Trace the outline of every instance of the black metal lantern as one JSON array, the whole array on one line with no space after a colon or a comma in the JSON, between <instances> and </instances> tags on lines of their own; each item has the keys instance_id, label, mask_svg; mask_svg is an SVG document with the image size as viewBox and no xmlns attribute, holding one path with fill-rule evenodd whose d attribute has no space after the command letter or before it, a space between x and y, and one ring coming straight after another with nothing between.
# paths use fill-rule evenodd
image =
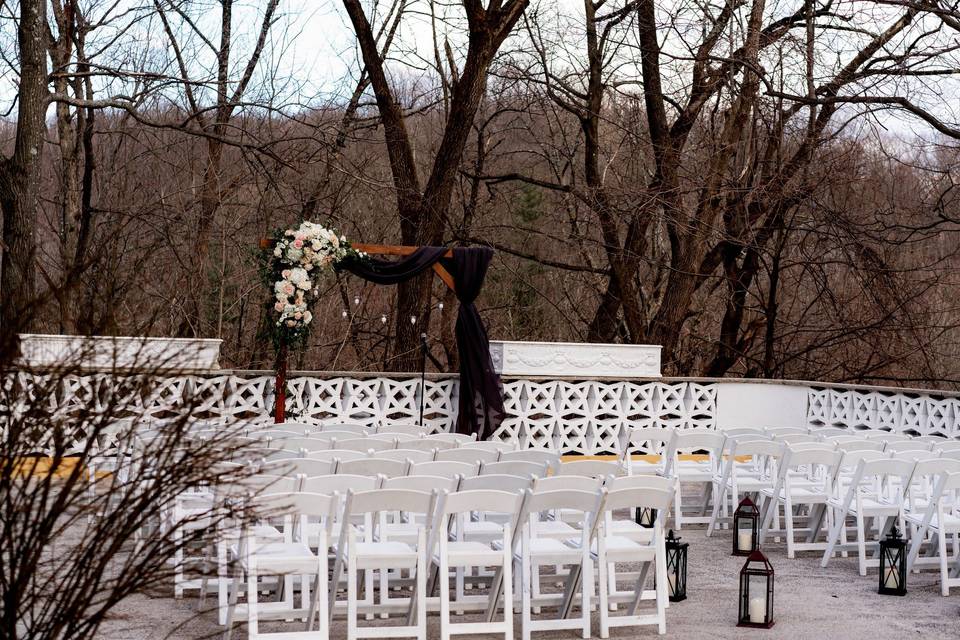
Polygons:
<instances>
[{"instance_id":1,"label":"black metal lantern","mask_svg":"<svg viewBox=\"0 0 960 640\"><path fill-rule=\"evenodd\" d=\"M758 549L750 554L740 573L738 626L742 627L763 628L771 628L774 624L773 612L774 596L774 569L762 552Z\"/></svg>"},{"instance_id":2,"label":"black metal lantern","mask_svg":"<svg viewBox=\"0 0 960 640\"><path fill-rule=\"evenodd\" d=\"M879 594L904 596L907 592L906 587L907 572L906 559L906 542L895 525L887 535L886 538L880 541L880 557Z\"/></svg>"},{"instance_id":3,"label":"black metal lantern","mask_svg":"<svg viewBox=\"0 0 960 640\"><path fill-rule=\"evenodd\" d=\"M657 517L657 510L652 508L645 508L641 507L636 509L635 520L638 525L645 528L653 528Z\"/></svg>"},{"instance_id":4,"label":"black metal lantern","mask_svg":"<svg viewBox=\"0 0 960 640\"><path fill-rule=\"evenodd\" d=\"M733 527L733 547L732 556L748 556L759 547L759 526L760 514L758 509L749 497L744 497L738 506L734 514Z\"/></svg>"},{"instance_id":5,"label":"black metal lantern","mask_svg":"<svg viewBox=\"0 0 960 640\"><path fill-rule=\"evenodd\" d=\"M668 533L665 543L666 553L666 561L669 601L674 602L679 602L686 599L686 581L687 567L688 543L681 543L679 537L675 537L672 528Z\"/></svg>"}]
</instances>

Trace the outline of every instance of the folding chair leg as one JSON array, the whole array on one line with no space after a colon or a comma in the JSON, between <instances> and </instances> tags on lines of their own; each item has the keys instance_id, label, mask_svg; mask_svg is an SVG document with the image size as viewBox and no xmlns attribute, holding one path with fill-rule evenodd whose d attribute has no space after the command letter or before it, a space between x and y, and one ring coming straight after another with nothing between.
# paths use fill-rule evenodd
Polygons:
<instances>
[{"instance_id":1,"label":"folding chair leg","mask_svg":"<svg viewBox=\"0 0 960 640\"><path fill-rule=\"evenodd\" d=\"M592 560L587 553L582 559L581 601L582 631L582 638L586 639L590 638L591 632L591 602L594 584Z\"/></svg>"},{"instance_id":2,"label":"folding chair leg","mask_svg":"<svg viewBox=\"0 0 960 640\"><path fill-rule=\"evenodd\" d=\"M503 575L503 599L504 621L505 627L504 636L505 640L513 640L513 588L512 565L512 558L511 541L509 537L509 526L504 526L504 555L502 571Z\"/></svg>"},{"instance_id":3,"label":"folding chair leg","mask_svg":"<svg viewBox=\"0 0 960 640\"><path fill-rule=\"evenodd\" d=\"M946 539L945 535L941 529L938 539L939 563L940 569L941 589L941 593L944 597L949 596L949 583L950 577L948 568Z\"/></svg>"},{"instance_id":4,"label":"folding chair leg","mask_svg":"<svg viewBox=\"0 0 960 640\"><path fill-rule=\"evenodd\" d=\"M858 510L856 518L857 541L859 568L859 572L861 576L866 576L866 548L864 519L862 514L862 510Z\"/></svg>"},{"instance_id":5,"label":"folding chair leg","mask_svg":"<svg viewBox=\"0 0 960 640\"><path fill-rule=\"evenodd\" d=\"M258 610L257 606L258 596L258 578L257 569L255 564L251 564L247 573L247 600L248 622L248 635L251 640L255 638L258 634Z\"/></svg>"},{"instance_id":6,"label":"folding chair leg","mask_svg":"<svg viewBox=\"0 0 960 640\"><path fill-rule=\"evenodd\" d=\"M524 539L524 549L521 558L521 628L522 640L530 640L531 636L530 625L532 619L531 614L531 573L532 573L530 553L528 540Z\"/></svg>"}]
</instances>

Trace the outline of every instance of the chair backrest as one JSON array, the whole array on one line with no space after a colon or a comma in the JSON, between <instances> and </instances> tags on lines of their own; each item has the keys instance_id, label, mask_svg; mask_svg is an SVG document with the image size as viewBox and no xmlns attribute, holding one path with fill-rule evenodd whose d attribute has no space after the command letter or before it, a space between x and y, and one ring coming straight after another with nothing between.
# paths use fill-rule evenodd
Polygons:
<instances>
[{"instance_id":1,"label":"chair backrest","mask_svg":"<svg viewBox=\"0 0 960 640\"><path fill-rule=\"evenodd\" d=\"M678 432L676 428L649 426L647 427L631 427L628 432L627 442L624 448L626 453L637 452L648 454L664 454L672 440Z\"/></svg>"},{"instance_id":2,"label":"chair backrest","mask_svg":"<svg viewBox=\"0 0 960 640\"><path fill-rule=\"evenodd\" d=\"M676 486L676 479L657 475L653 475L635 474L637 475L608 478L606 483L609 490L615 490L631 488L640 488L661 490L673 493Z\"/></svg>"},{"instance_id":3,"label":"chair backrest","mask_svg":"<svg viewBox=\"0 0 960 640\"><path fill-rule=\"evenodd\" d=\"M960 459L960 448L956 449L945 450L941 449L936 451L937 455L942 458Z\"/></svg>"},{"instance_id":4,"label":"chair backrest","mask_svg":"<svg viewBox=\"0 0 960 640\"><path fill-rule=\"evenodd\" d=\"M699 451L705 451L712 454L719 454L722 447L727 436L724 432L719 431L695 429L679 430L674 443L675 449L675 453L695 453ZM762 431L759 435L763 436Z\"/></svg>"},{"instance_id":5,"label":"chair backrest","mask_svg":"<svg viewBox=\"0 0 960 640\"><path fill-rule=\"evenodd\" d=\"M458 445L462 445L476 441L476 434L444 433L437 433L426 436L427 440L428 439L440 442L454 442Z\"/></svg>"},{"instance_id":6,"label":"chair backrest","mask_svg":"<svg viewBox=\"0 0 960 640\"><path fill-rule=\"evenodd\" d=\"M913 437L907 434L894 433L881 430L866 430L858 432L858 435L867 439L873 439L882 440L888 442L895 442L910 441L914 439Z\"/></svg>"},{"instance_id":7,"label":"chair backrest","mask_svg":"<svg viewBox=\"0 0 960 640\"><path fill-rule=\"evenodd\" d=\"M606 478L600 477L594 477L571 475L553 475L535 479L533 486L534 491L570 490L583 491L598 491L603 485Z\"/></svg>"},{"instance_id":8,"label":"chair backrest","mask_svg":"<svg viewBox=\"0 0 960 640\"><path fill-rule=\"evenodd\" d=\"M783 436L802 435L810 435L808 428L796 427L767 427L764 431L769 435L775 438L778 438Z\"/></svg>"},{"instance_id":9,"label":"chair backrest","mask_svg":"<svg viewBox=\"0 0 960 640\"><path fill-rule=\"evenodd\" d=\"M936 459L940 458L939 453L923 449L911 449L913 450L893 451L885 451L885 453L889 453L892 458L896 459L918 461L923 460Z\"/></svg>"},{"instance_id":10,"label":"chair backrest","mask_svg":"<svg viewBox=\"0 0 960 640\"><path fill-rule=\"evenodd\" d=\"M536 477L547 475L547 464L523 461L508 461L506 462L497 462L486 464L482 464L479 471L480 475L488 475L492 474L503 475L532 475Z\"/></svg>"},{"instance_id":11,"label":"chair backrest","mask_svg":"<svg viewBox=\"0 0 960 640\"><path fill-rule=\"evenodd\" d=\"M331 461L335 459L342 461L358 459L365 457L365 453L361 452L342 450L326 450L322 451L317 451L309 452L305 457L312 460L322 460Z\"/></svg>"},{"instance_id":12,"label":"chair backrest","mask_svg":"<svg viewBox=\"0 0 960 640\"><path fill-rule=\"evenodd\" d=\"M341 433L353 433L358 435L370 432L374 430L373 428L362 424L348 423L325 423L320 426L319 431L326 433L338 432Z\"/></svg>"},{"instance_id":13,"label":"chair backrest","mask_svg":"<svg viewBox=\"0 0 960 640\"><path fill-rule=\"evenodd\" d=\"M877 476L898 476L904 479L909 479L912 474L916 464L913 460L900 460L889 458L883 459L863 460L857 465L862 472L862 477Z\"/></svg>"},{"instance_id":14,"label":"chair backrest","mask_svg":"<svg viewBox=\"0 0 960 640\"><path fill-rule=\"evenodd\" d=\"M281 445L284 449L293 451L302 450L309 452L327 450L331 448L329 440L319 438L307 437L292 437L279 440L271 441L271 444Z\"/></svg>"},{"instance_id":15,"label":"chair backrest","mask_svg":"<svg viewBox=\"0 0 960 640\"><path fill-rule=\"evenodd\" d=\"M737 428L723 429L722 432L726 437L731 438L753 437L764 438L768 438L769 436L765 429L759 428L744 427L742 428Z\"/></svg>"},{"instance_id":16,"label":"chair backrest","mask_svg":"<svg viewBox=\"0 0 960 640\"><path fill-rule=\"evenodd\" d=\"M885 446L884 441L876 440L854 439L856 440L845 440L836 443L838 449L845 451L883 451Z\"/></svg>"},{"instance_id":17,"label":"chair backrest","mask_svg":"<svg viewBox=\"0 0 960 640\"><path fill-rule=\"evenodd\" d=\"M337 500L335 494L314 493L306 492L272 492L259 495L251 499L250 507L262 517L299 516L309 516L327 518L333 518L337 505Z\"/></svg>"},{"instance_id":18,"label":"chair backrest","mask_svg":"<svg viewBox=\"0 0 960 640\"><path fill-rule=\"evenodd\" d=\"M376 431L377 435L384 434L398 434L411 435L420 437L425 435L429 432L429 428L418 424L405 424L394 423L379 426Z\"/></svg>"},{"instance_id":19,"label":"chair backrest","mask_svg":"<svg viewBox=\"0 0 960 640\"><path fill-rule=\"evenodd\" d=\"M450 477L445 477L425 475L411 475L385 479L382 486L385 489L404 489L427 492L434 490L452 492L458 490L460 482L460 478L456 476Z\"/></svg>"},{"instance_id":20,"label":"chair backrest","mask_svg":"<svg viewBox=\"0 0 960 640\"><path fill-rule=\"evenodd\" d=\"M397 443L396 439L390 438L382 438L366 437L364 438L356 438L341 440L335 438L332 448L336 450L348 450L364 452L375 451L380 451L397 448Z\"/></svg>"},{"instance_id":21,"label":"chair backrest","mask_svg":"<svg viewBox=\"0 0 960 640\"><path fill-rule=\"evenodd\" d=\"M566 475L583 476L601 478L623 475L625 470L618 460L609 460L587 459L585 460L574 460L567 462L563 462L556 471L556 475Z\"/></svg>"},{"instance_id":22,"label":"chair backrest","mask_svg":"<svg viewBox=\"0 0 960 640\"><path fill-rule=\"evenodd\" d=\"M598 512L601 507L603 493L599 488L593 491L568 489L543 489L535 487L527 494L526 511L533 516L540 512L564 509L578 511L584 514L593 514Z\"/></svg>"},{"instance_id":23,"label":"chair backrest","mask_svg":"<svg viewBox=\"0 0 960 640\"><path fill-rule=\"evenodd\" d=\"M546 464L549 469L555 472L561 463L561 458L558 452L539 449L524 449L526 450L509 451L505 451L500 454L499 461L507 462L516 460Z\"/></svg>"},{"instance_id":24,"label":"chair backrest","mask_svg":"<svg viewBox=\"0 0 960 640\"><path fill-rule=\"evenodd\" d=\"M440 514L449 515L470 512L481 512L518 515L520 505L524 496L523 492L514 492L489 489L475 489L473 490L463 490L453 493L445 494L441 499Z\"/></svg>"},{"instance_id":25,"label":"chair backrest","mask_svg":"<svg viewBox=\"0 0 960 640\"><path fill-rule=\"evenodd\" d=\"M279 476L292 476L297 474L294 464L294 459L283 459L275 460L271 459L265 461L258 466L258 473L266 475Z\"/></svg>"},{"instance_id":26,"label":"chair backrest","mask_svg":"<svg viewBox=\"0 0 960 640\"><path fill-rule=\"evenodd\" d=\"M865 460L889 459L891 454L880 451L868 450L856 450L854 451L844 451L841 463L841 468L855 468L860 461Z\"/></svg>"},{"instance_id":27,"label":"chair backrest","mask_svg":"<svg viewBox=\"0 0 960 640\"><path fill-rule=\"evenodd\" d=\"M603 504L603 511L610 512L617 510L637 508L663 510L668 509L672 500L673 494L670 490L642 487L628 487L606 491Z\"/></svg>"},{"instance_id":28,"label":"chair backrest","mask_svg":"<svg viewBox=\"0 0 960 640\"><path fill-rule=\"evenodd\" d=\"M397 460L408 460L414 463L420 463L432 461L436 453L433 450L427 451L412 449L389 449L387 450L378 451L368 454L374 457Z\"/></svg>"},{"instance_id":29,"label":"chair backrest","mask_svg":"<svg viewBox=\"0 0 960 640\"><path fill-rule=\"evenodd\" d=\"M913 438L915 441L924 442L931 442L937 444L941 444L950 441L944 436L932 434L930 435L917 436Z\"/></svg>"},{"instance_id":30,"label":"chair backrest","mask_svg":"<svg viewBox=\"0 0 960 640\"><path fill-rule=\"evenodd\" d=\"M414 464L409 468L409 475L428 475L451 478L456 476L467 477L471 477L477 475L480 469L480 465L473 463L450 461L433 461Z\"/></svg>"},{"instance_id":31,"label":"chair backrest","mask_svg":"<svg viewBox=\"0 0 960 640\"><path fill-rule=\"evenodd\" d=\"M417 450L433 452L456 448L457 446L455 442L447 441L437 441L425 437L406 440L397 446L410 450Z\"/></svg>"},{"instance_id":32,"label":"chair backrest","mask_svg":"<svg viewBox=\"0 0 960 640\"><path fill-rule=\"evenodd\" d=\"M318 432L312 432L311 437L328 441L335 440L343 440L356 439L364 436L366 434L364 433L333 428L326 428Z\"/></svg>"},{"instance_id":33,"label":"chair backrest","mask_svg":"<svg viewBox=\"0 0 960 640\"><path fill-rule=\"evenodd\" d=\"M394 460L372 457L345 461L341 461L338 467L338 473L342 473L372 476L382 475L386 477L394 477L406 475L409 465L407 461Z\"/></svg>"},{"instance_id":34,"label":"chair backrest","mask_svg":"<svg viewBox=\"0 0 960 640\"><path fill-rule=\"evenodd\" d=\"M803 443L823 443L818 437L808 433L809 434L795 434L775 435L774 438L777 441L786 443L789 445Z\"/></svg>"},{"instance_id":35,"label":"chair backrest","mask_svg":"<svg viewBox=\"0 0 960 640\"><path fill-rule=\"evenodd\" d=\"M306 436L303 432L274 428L255 430L250 432L248 437L260 440L284 440L290 438L302 438Z\"/></svg>"},{"instance_id":36,"label":"chair backrest","mask_svg":"<svg viewBox=\"0 0 960 640\"><path fill-rule=\"evenodd\" d=\"M270 462L296 459L301 457L301 452L283 449L269 449L262 452L264 460Z\"/></svg>"},{"instance_id":37,"label":"chair backrest","mask_svg":"<svg viewBox=\"0 0 960 640\"><path fill-rule=\"evenodd\" d=\"M252 474L238 479L234 481L222 483L216 486L215 491L219 496L248 497L265 493L280 493L295 492L300 490L300 478L296 477L267 475L263 474Z\"/></svg>"},{"instance_id":38,"label":"chair backrest","mask_svg":"<svg viewBox=\"0 0 960 640\"><path fill-rule=\"evenodd\" d=\"M285 422L272 425L271 429L293 432L300 434L302 436L322 429L322 425L297 422Z\"/></svg>"},{"instance_id":39,"label":"chair backrest","mask_svg":"<svg viewBox=\"0 0 960 640\"><path fill-rule=\"evenodd\" d=\"M482 449L471 447L464 447L462 448L454 448L437 451L435 459L438 461L448 461L474 463L490 463L498 461L501 454L499 451Z\"/></svg>"},{"instance_id":40,"label":"chair backrest","mask_svg":"<svg viewBox=\"0 0 960 640\"><path fill-rule=\"evenodd\" d=\"M379 478L374 476L365 476L349 474L336 474L303 478L301 490L316 493L337 493L344 497L348 491L366 491L376 489L379 485Z\"/></svg>"},{"instance_id":41,"label":"chair backrest","mask_svg":"<svg viewBox=\"0 0 960 640\"><path fill-rule=\"evenodd\" d=\"M901 451L918 451L922 450L927 451L931 451L935 443L918 441L913 439L902 441L887 441L884 451L898 452Z\"/></svg>"},{"instance_id":42,"label":"chair backrest","mask_svg":"<svg viewBox=\"0 0 960 640\"><path fill-rule=\"evenodd\" d=\"M823 437L831 435L842 435L851 433L851 430L842 427L826 426L814 426L809 430L813 434Z\"/></svg>"},{"instance_id":43,"label":"chair backrest","mask_svg":"<svg viewBox=\"0 0 960 640\"><path fill-rule=\"evenodd\" d=\"M492 451L504 452L517 450L517 445L511 442L497 441L475 441L461 444L460 448L482 449Z\"/></svg>"},{"instance_id":44,"label":"chair backrest","mask_svg":"<svg viewBox=\"0 0 960 640\"><path fill-rule=\"evenodd\" d=\"M512 492L520 492L532 486L534 482L534 476L496 475L482 475L461 479L460 491L483 490L492 490Z\"/></svg>"},{"instance_id":45,"label":"chair backrest","mask_svg":"<svg viewBox=\"0 0 960 640\"><path fill-rule=\"evenodd\" d=\"M301 458L289 461L293 473L305 475L309 477L328 475L335 474L338 462L336 458L329 460Z\"/></svg>"},{"instance_id":46,"label":"chair backrest","mask_svg":"<svg viewBox=\"0 0 960 640\"><path fill-rule=\"evenodd\" d=\"M428 492L405 489L378 489L370 491L348 491L344 511L346 517L355 515L385 511L391 512L396 511L425 514L429 515L433 513L437 495L436 491Z\"/></svg>"}]
</instances>

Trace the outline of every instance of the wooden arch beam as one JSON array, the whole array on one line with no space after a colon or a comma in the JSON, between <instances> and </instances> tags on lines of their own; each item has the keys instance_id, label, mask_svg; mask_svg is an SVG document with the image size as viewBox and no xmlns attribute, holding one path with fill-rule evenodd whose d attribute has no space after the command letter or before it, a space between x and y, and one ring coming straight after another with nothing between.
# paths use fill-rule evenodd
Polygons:
<instances>
[{"instance_id":1,"label":"wooden arch beam","mask_svg":"<svg viewBox=\"0 0 960 640\"><path fill-rule=\"evenodd\" d=\"M418 250L419 247L398 245L388 245L357 243L350 245L355 249L371 255L385 255L408 256ZM451 291L456 291L453 276L438 262L433 265L432 269ZM451 248L442 256L446 258L450 258L454 255Z\"/></svg>"}]
</instances>

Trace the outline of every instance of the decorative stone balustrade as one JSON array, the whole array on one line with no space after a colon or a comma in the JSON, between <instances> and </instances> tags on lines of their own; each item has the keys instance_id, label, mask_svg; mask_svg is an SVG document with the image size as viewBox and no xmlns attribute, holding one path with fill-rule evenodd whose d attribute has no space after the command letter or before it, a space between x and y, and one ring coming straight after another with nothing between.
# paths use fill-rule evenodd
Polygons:
<instances>
[{"instance_id":1,"label":"decorative stone balustrade","mask_svg":"<svg viewBox=\"0 0 960 640\"><path fill-rule=\"evenodd\" d=\"M556 449L566 453L596 454L618 452L629 426L667 426L681 428L717 428L818 425L835 425L853 430L876 429L960 438L960 396L942 392L883 388L830 386L817 383L723 379L591 380L508 378L504 380L506 419L493 437L518 441L525 447ZM420 410L420 376L318 372L292 375L289 380L288 419L307 423L345 422L375 425L393 422L416 422ZM218 375L173 375L157 379L146 391L140 387L125 400L131 414L158 421L166 420L190 403L197 418L214 422L241 420L269 423L273 397L273 377L266 372L225 372ZM70 414L105 406L123 378L97 373L67 377L50 401L58 412ZM449 430L458 412L456 377L429 377L426 382L424 420L437 431ZM20 394L30 393L32 374L20 373L6 384L15 384Z\"/></svg>"}]
</instances>

